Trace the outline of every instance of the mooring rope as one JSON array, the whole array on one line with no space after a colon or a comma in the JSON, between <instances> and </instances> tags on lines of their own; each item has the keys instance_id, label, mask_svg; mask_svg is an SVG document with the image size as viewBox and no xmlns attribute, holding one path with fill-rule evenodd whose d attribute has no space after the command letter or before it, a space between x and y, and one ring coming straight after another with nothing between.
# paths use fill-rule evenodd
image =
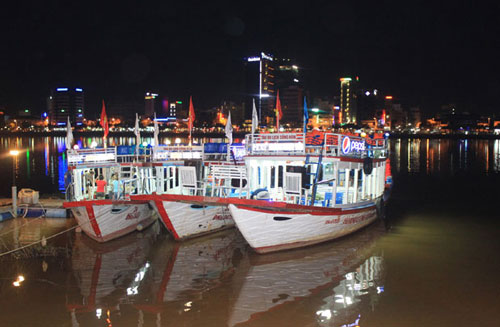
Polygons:
<instances>
[{"instance_id":1,"label":"mooring rope","mask_svg":"<svg viewBox=\"0 0 500 327\"><path fill-rule=\"evenodd\" d=\"M4 252L0 253L0 257L13 253L18 251L32 246L41 243L46 243L46 241L53 238L58 236L75 229L89 223L98 218L96 217L92 218L90 218L89 221L82 224L77 224L65 230L59 232L48 237L43 236L42 239L39 240L20 247ZM41 245L45 246L44 244Z\"/></svg>"},{"instance_id":2,"label":"mooring rope","mask_svg":"<svg viewBox=\"0 0 500 327\"><path fill-rule=\"evenodd\" d=\"M23 224L17 227L14 227L0 234L0 238L2 236L10 233L17 228L20 228L25 226L41 218L45 217L46 210L41 203L37 203L41 206L42 214L38 217L30 218L30 220L29 220ZM26 206L26 209L23 215L19 217L15 217L14 213L10 210L8 211L13 215L14 219L19 218L25 219L28 212L29 211L28 204L22 204L18 207L25 206Z\"/></svg>"},{"instance_id":3,"label":"mooring rope","mask_svg":"<svg viewBox=\"0 0 500 327\"><path fill-rule=\"evenodd\" d=\"M30 247L39 243L45 242L48 240L65 233L74 229L75 229L81 225L76 225L69 228L67 229L52 235L46 238L44 237L42 237L42 239L28 244L2 253L0 253L0 257L13 253L26 248Z\"/></svg>"}]
</instances>

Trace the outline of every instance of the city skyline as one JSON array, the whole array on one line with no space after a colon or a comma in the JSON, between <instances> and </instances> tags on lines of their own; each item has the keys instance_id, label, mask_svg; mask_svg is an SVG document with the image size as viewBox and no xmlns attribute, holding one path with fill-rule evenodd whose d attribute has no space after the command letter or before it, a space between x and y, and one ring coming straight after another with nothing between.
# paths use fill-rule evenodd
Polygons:
<instances>
[{"instance_id":1,"label":"city skyline","mask_svg":"<svg viewBox=\"0 0 500 327\"><path fill-rule=\"evenodd\" d=\"M256 2L244 8L232 3L208 4L161 4L138 7L124 5L117 7L105 4L97 8L88 3L77 3L69 7L46 4L5 4L1 33L4 51L0 52L0 106L19 110L25 107L34 110L42 109L50 89L64 85L84 87L89 116L97 113L101 100L120 96L140 99L148 89L180 99L194 95L195 107L207 109L229 99L242 97L243 59L263 50L276 56L294 58L304 71L305 87L315 97L339 95L339 77L359 76L363 83L392 95L408 107L418 105L425 111L437 111L442 104L456 103L463 110L479 113L492 113L496 108L496 95L500 89L496 76L494 36L498 28L494 22L495 9L485 5L445 3L431 7L415 4L360 5L350 4L307 3L297 4L279 1L270 3Z\"/></svg>"}]
</instances>

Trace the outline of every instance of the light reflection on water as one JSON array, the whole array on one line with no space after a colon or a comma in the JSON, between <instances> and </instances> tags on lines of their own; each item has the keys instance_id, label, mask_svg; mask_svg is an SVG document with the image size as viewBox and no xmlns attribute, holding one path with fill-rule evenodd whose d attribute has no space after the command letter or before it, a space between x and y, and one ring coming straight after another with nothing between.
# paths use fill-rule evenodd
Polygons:
<instances>
[{"instance_id":1,"label":"light reflection on water","mask_svg":"<svg viewBox=\"0 0 500 327\"><path fill-rule=\"evenodd\" d=\"M500 172L500 140L464 139L395 139L390 141L391 153L391 161L393 172L400 173L417 173L427 175L439 174L451 175L458 171L473 171L479 173L496 173Z\"/></svg>"},{"instance_id":2,"label":"light reflection on water","mask_svg":"<svg viewBox=\"0 0 500 327\"><path fill-rule=\"evenodd\" d=\"M500 229L497 222L498 211L493 200L498 196L496 181L500 171L500 144L498 140L402 140L391 140L391 162L395 184L390 213L393 220L388 231L381 222L343 239L307 248L260 256L252 252L240 234L234 229L181 243L173 241L162 226L156 224L141 233L134 233L106 244L98 244L85 236L71 232L49 241L48 247L37 247L16 259L11 257L0 258L0 325L15 326L244 326L431 326L494 325L500 318L496 309L498 302L498 288L495 283L500 264L496 258L500 249ZM41 174L57 188L59 181L62 153L55 137L21 141L31 151L18 159L17 171L25 171L27 161L33 181ZM51 225L49 220L13 220L0 223L0 244L3 250L35 240L74 224L73 220ZM475 188L463 183L461 175L471 173ZM27 278L19 288L11 284L20 273ZM446 189L452 193L446 198L441 189L443 181L455 182ZM462 203L441 201L454 198L459 193L465 193ZM132 137L119 142L135 142ZM9 164L5 175L11 173ZM469 193L476 194L471 201ZM487 198L481 191L490 193Z\"/></svg>"},{"instance_id":3,"label":"light reflection on water","mask_svg":"<svg viewBox=\"0 0 500 327\"><path fill-rule=\"evenodd\" d=\"M15 173L16 183L18 190L22 188L31 188L40 191L40 194L54 194L64 192L64 175L67 168L65 149L65 137L2 137L0 144L0 166L4 175L9 177L0 186L0 197L9 197L11 192L13 169ZM98 137L80 137L74 141L81 147L89 147L93 142L97 142L98 146L102 146L102 138ZM135 137L115 137L108 140L110 146L121 145L135 145ZM14 159L8 154L10 149L18 149L22 152ZM194 138L193 142L197 143L215 141L218 139ZM150 138L142 138L141 141L148 144L153 140ZM174 141L168 138L161 138L160 141L164 145L168 140ZM186 139L182 138L180 143L187 143Z\"/></svg>"},{"instance_id":4,"label":"light reflection on water","mask_svg":"<svg viewBox=\"0 0 500 327\"><path fill-rule=\"evenodd\" d=\"M249 250L242 237L235 229L180 243L166 236L157 223L141 233L134 233L111 242L99 244L82 234L66 236L66 241L50 243L42 256L29 256L16 260L17 270L3 269L3 276L16 276L21 273L27 278L21 287L13 287L9 278L0 281L3 296L0 300L0 311L3 323L10 326L16 323L23 326L36 322L43 326L113 326L225 326L248 325L260 326L277 325L302 326L316 324L323 326L340 326L349 324L363 316L369 305L374 306L384 294L384 257L376 246L377 240L385 234L382 224L375 224L349 238L309 248L264 256L256 254ZM39 315L20 316L23 307L45 306L52 314L41 323ZM47 232L34 225L31 231L26 227L14 237L32 239ZM10 301L10 311L5 310L6 301ZM50 292L51 298L45 298L42 292ZM9 264L11 259L4 259L3 265Z\"/></svg>"}]
</instances>

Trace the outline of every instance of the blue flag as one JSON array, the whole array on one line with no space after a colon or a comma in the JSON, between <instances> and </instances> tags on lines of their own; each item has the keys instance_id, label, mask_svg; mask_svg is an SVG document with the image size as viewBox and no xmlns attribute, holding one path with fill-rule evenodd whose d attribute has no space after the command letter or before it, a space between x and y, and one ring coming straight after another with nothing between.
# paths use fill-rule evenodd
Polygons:
<instances>
[{"instance_id":1,"label":"blue flag","mask_svg":"<svg viewBox=\"0 0 500 327\"><path fill-rule=\"evenodd\" d=\"M304 134L308 133L307 132L307 125L309 118L308 114L308 110L306 101L306 97L304 97Z\"/></svg>"}]
</instances>

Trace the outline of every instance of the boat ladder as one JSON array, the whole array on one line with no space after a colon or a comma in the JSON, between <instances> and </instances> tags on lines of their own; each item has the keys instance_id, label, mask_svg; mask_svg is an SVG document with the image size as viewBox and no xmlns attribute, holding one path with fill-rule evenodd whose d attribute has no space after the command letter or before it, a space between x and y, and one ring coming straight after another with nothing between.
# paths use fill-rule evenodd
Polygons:
<instances>
[{"instance_id":1,"label":"boat ladder","mask_svg":"<svg viewBox=\"0 0 500 327\"><path fill-rule=\"evenodd\" d=\"M314 176L313 184L305 184L308 186L312 186L312 192L310 205L314 205L316 197L318 181L320 171L322 163L323 153L322 149L319 156L317 162L311 162L310 159L310 155L308 154L305 161L306 173L309 176ZM312 172L307 173L307 165L317 165L316 169Z\"/></svg>"}]
</instances>

